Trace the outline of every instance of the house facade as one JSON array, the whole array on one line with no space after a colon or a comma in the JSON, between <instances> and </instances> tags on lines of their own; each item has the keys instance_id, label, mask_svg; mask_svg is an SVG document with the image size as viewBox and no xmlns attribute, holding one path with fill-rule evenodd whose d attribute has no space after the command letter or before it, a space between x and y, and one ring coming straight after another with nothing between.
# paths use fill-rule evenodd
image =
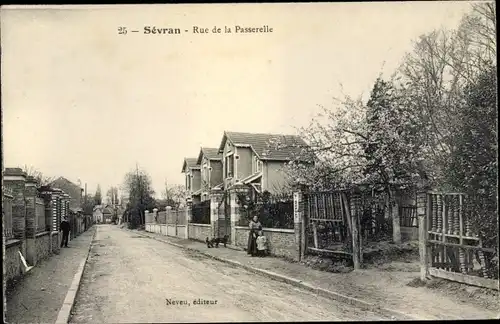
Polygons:
<instances>
[{"instance_id":1,"label":"house facade","mask_svg":"<svg viewBox=\"0 0 500 324\"><path fill-rule=\"evenodd\" d=\"M185 187L189 198L191 198L193 203L199 203L201 200L201 171L200 166L197 162L198 158L185 158L182 167L182 171L185 175Z\"/></svg>"},{"instance_id":2,"label":"house facade","mask_svg":"<svg viewBox=\"0 0 500 324\"><path fill-rule=\"evenodd\" d=\"M196 164L200 166L201 178L201 201L210 200L210 190L217 188L223 189L223 171L222 154L220 154L218 148L203 148L203 146L200 150Z\"/></svg>"},{"instance_id":3,"label":"house facade","mask_svg":"<svg viewBox=\"0 0 500 324\"><path fill-rule=\"evenodd\" d=\"M103 211L104 207L101 205L95 205L93 209L93 219L94 223L102 223L104 222L104 218Z\"/></svg>"},{"instance_id":4,"label":"house facade","mask_svg":"<svg viewBox=\"0 0 500 324\"><path fill-rule=\"evenodd\" d=\"M111 223L112 220L114 215L115 215L115 211L114 207L110 205L106 205L103 209L103 217L104 223Z\"/></svg>"},{"instance_id":5,"label":"house facade","mask_svg":"<svg viewBox=\"0 0 500 324\"><path fill-rule=\"evenodd\" d=\"M50 187L57 188L62 190L70 196L70 209L75 212L82 211L83 194L84 190L80 185L74 183L64 177L60 177L50 183Z\"/></svg>"},{"instance_id":6,"label":"house facade","mask_svg":"<svg viewBox=\"0 0 500 324\"><path fill-rule=\"evenodd\" d=\"M300 137L293 135L265 134L259 133L225 132L219 147L219 154L221 154L223 169L223 182L224 190L228 190L236 184L242 184L248 186L253 195L267 191L272 194L276 194L285 191L290 181L283 168L301 149L307 145ZM277 140L285 144L284 147L277 149L271 143Z\"/></svg>"}]
</instances>

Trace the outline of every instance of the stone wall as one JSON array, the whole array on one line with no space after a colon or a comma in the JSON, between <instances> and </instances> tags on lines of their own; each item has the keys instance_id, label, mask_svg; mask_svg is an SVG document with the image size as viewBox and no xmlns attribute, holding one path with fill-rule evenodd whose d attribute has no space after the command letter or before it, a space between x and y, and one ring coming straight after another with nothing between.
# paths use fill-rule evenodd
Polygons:
<instances>
[{"instance_id":1,"label":"stone wall","mask_svg":"<svg viewBox=\"0 0 500 324\"><path fill-rule=\"evenodd\" d=\"M36 235L35 242L37 261L39 262L49 257L52 253L50 247L50 232L43 232Z\"/></svg>"},{"instance_id":2,"label":"stone wall","mask_svg":"<svg viewBox=\"0 0 500 324\"><path fill-rule=\"evenodd\" d=\"M171 236L176 236L176 226L171 224L167 224L166 227L166 235Z\"/></svg>"},{"instance_id":3,"label":"stone wall","mask_svg":"<svg viewBox=\"0 0 500 324\"><path fill-rule=\"evenodd\" d=\"M279 229L263 228L263 233L266 237L268 242L268 248L271 255L282 257L293 258L297 258L297 244L299 244L295 242L295 231L291 229ZM241 248L246 248L248 243L249 228L245 227L236 226L236 234L235 245Z\"/></svg>"},{"instance_id":4,"label":"stone wall","mask_svg":"<svg viewBox=\"0 0 500 324\"><path fill-rule=\"evenodd\" d=\"M184 239L187 239L188 237L188 226L186 225L178 225L177 228L177 237Z\"/></svg>"},{"instance_id":5,"label":"stone wall","mask_svg":"<svg viewBox=\"0 0 500 324\"><path fill-rule=\"evenodd\" d=\"M186 239L188 238L188 226L184 225L177 225L177 229L176 231L176 226L172 224L146 224L144 229L148 232L160 234L168 236L176 237ZM196 231L201 232L198 229L194 231ZM203 238L204 242L205 238Z\"/></svg>"},{"instance_id":6,"label":"stone wall","mask_svg":"<svg viewBox=\"0 0 500 324\"><path fill-rule=\"evenodd\" d=\"M189 223L188 226L188 238L194 240L205 242L206 238L210 237L211 229L211 225L209 224L201 224Z\"/></svg>"},{"instance_id":7,"label":"stone wall","mask_svg":"<svg viewBox=\"0 0 500 324\"><path fill-rule=\"evenodd\" d=\"M60 238L61 234L60 236L58 232L53 232L51 233L52 239L52 249L53 253L54 253L58 254L60 251L60 240L62 237Z\"/></svg>"},{"instance_id":8,"label":"stone wall","mask_svg":"<svg viewBox=\"0 0 500 324\"><path fill-rule=\"evenodd\" d=\"M8 240L6 243L5 265L6 271L6 277L7 285L11 285L13 282L13 280L19 278L22 274L21 262L19 254L21 250L21 240Z\"/></svg>"},{"instance_id":9,"label":"stone wall","mask_svg":"<svg viewBox=\"0 0 500 324\"><path fill-rule=\"evenodd\" d=\"M20 168L5 168L3 175L4 190L2 202L4 223L4 233L6 237L5 247L5 258L4 262L6 267L5 277L9 283L14 283L17 277L21 277L24 271L24 266L21 261L21 254L25 260L28 266L36 266L43 260L55 253L59 253L59 248L61 234L58 233L59 225L62 217L69 215L70 197L61 190L50 186L40 186L34 178L28 175ZM86 230L83 224L83 217L78 216L73 224L72 234L79 234ZM74 206L79 208L79 203Z\"/></svg>"}]
</instances>

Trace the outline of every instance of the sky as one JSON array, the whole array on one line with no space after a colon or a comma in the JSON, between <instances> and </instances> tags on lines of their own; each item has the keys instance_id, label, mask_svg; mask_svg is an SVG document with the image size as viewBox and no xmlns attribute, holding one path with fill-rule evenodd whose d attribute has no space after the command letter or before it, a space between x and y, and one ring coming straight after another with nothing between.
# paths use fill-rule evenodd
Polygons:
<instances>
[{"instance_id":1,"label":"sky","mask_svg":"<svg viewBox=\"0 0 500 324\"><path fill-rule=\"evenodd\" d=\"M32 166L47 176L63 176L72 181L87 184L88 193L94 193L98 184L104 193L111 186L121 186L126 173L134 170L137 165L151 176L158 198L166 180L171 184L184 184L184 176L181 172L184 157L197 157L200 147L219 147L224 131L295 134L297 127L306 126L320 105L328 106L341 94L367 96L379 74L389 75L395 70L418 36L438 28L455 28L463 15L470 9L470 2L419 2L263 4L150 5L1 7L2 89L2 127L4 167ZM181 29L178 35L144 34L144 26ZM235 25L243 27L269 26L274 31L265 33L234 33ZM193 27L208 28L209 34L193 34ZM127 35L118 34L118 27L127 27ZM215 26L221 28L221 33L210 33ZM233 33L224 33L225 26L230 27Z\"/></svg>"}]
</instances>

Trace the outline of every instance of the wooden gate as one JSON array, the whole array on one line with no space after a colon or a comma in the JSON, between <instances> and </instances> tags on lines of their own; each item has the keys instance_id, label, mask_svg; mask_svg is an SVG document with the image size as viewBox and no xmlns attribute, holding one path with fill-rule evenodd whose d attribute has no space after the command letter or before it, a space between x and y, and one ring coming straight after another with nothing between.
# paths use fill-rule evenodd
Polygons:
<instances>
[{"instance_id":1,"label":"wooden gate","mask_svg":"<svg viewBox=\"0 0 500 324\"><path fill-rule=\"evenodd\" d=\"M359 220L357 210L351 211L351 209L347 194L341 191L332 191L330 192L312 192L304 194L304 206L306 238L305 253L317 253L343 255L353 259L356 267L359 259L360 236L358 232ZM355 243L352 239L353 234L357 239Z\"/></svg>"},{"instance_id":2,"label":"wooden gate","mask_svg":"<svg viewBox=\"0 0 500 324\"><path fill-rule=\"evenodd\" d=\"M426 204L426 227L427 237L419 238L423 241L427 240L425 247L424 262L426 262L429 274L436 277L494 289L498 289L498 280L491 279L494 275L491 270L493 266L490 261L492 256L496 251L492 248L483 248L481 240L471 227L470 220L471 215L466 195L459 193L428 193ZM485 259L485 253L490 254Z\"/></svg>"}]
</instances>

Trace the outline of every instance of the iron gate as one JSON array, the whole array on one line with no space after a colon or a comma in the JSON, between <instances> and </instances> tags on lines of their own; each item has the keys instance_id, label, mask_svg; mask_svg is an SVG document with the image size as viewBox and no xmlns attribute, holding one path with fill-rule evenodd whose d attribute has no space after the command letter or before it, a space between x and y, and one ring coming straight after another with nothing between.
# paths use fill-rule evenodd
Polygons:
<instances>
[{"instance_id":1,"label":"iron gate","mask_svg":"<svg viewBox=\"0 0 500 324\"><path fill-rule=\"evenodd\" d=\"M218 237L224 237L226 234L229 238L229 242L231 242L231 225L230 221L231 209L229 195L226 195L220 203L218 208L219 210L218 215L217 228L216 233Z\"/></svg>"}]
</instances>

